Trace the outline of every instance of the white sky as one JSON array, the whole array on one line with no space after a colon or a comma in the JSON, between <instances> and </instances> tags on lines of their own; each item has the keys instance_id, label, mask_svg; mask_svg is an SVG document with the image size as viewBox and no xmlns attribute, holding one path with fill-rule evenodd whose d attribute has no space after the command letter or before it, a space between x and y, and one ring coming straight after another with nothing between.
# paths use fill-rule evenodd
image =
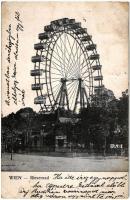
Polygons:
<instances>
[{"instance_id":1,"label":"white sky","mask_svg":"<svg viewBox=\"0 0 130 200\"><path fill-rule=\"evenodd\" d=\"M34 43L38 43L38 34L42 32L45 25L47 25L53 20L65 17L73 18L82 23L82 27L87 28L88 33L92 36L94 43L97 44L97 50L100 55L100 60L102 67L102 72L104 80L103 82L106 88L113 90L114 93L117 98L121 96L121 92L128 88L128 3L108 2L95 2L91 3L87 2L74 2L76 3L68 2L27 2L21 2L15 3L12 2L8 3L3 3L2 8L2 55L3 53L2 60L2 111L4 115L6 115L11 112L15 112L23 107L20 101L17 106L11 101L10 107L5 104L7 86L5 80L5 74L8 64L6 60L7 56L7 52L5 49L5 45L8 44L6 30L11 23L12 27L12 33L14 37L16 34L15 28L16 26L16 20L14 19L15 11L18 11L24 27L24 31L19 33L19 55L17 63L17 79L19 82L19 87L25 90L25 107L31 107L35 110L38 111L40 107L33 104L36 95L35 91L31 91L31 85L33 82L33 77L30 76L30 70L33 69L33 64L31 61L31 57L36 54L33 49ZM10 68L12 71L13 62L10 64ZM11 78L10 87L12 83L12 79ZM86 22L82 19L86 18Z\"/></svg>"}]
</instances>

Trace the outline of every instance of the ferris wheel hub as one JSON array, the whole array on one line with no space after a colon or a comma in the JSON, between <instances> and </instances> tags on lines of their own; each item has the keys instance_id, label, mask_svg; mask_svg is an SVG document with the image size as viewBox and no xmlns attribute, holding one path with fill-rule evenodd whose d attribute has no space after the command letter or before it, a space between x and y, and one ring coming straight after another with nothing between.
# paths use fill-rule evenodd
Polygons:
<instances>
[{"instance_id":1,"label":"ferris wheel hub","mask_svg":"<svg viewBox=\"0 0 130 200\"><path fill-rule=\"evenodd\" d=\"M64 83L68 80L65 78L61 78L61 82Z\"/></svg>"}]
</instances>

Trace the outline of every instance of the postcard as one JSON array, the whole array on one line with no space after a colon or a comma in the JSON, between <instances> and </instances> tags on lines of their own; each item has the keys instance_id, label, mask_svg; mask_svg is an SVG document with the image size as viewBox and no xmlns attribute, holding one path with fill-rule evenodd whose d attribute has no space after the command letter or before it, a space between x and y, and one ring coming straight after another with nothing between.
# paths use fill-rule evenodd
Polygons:
<instances>
[{"instance_id":1,"label":"postcard","mask_svg":"<svg viewBox=\"0 0 130 200\"><path fill-rule=\"evenodd\" d=\"M128 36L129 4L125 2L82 2L50 1L46 2L30 1L11 2L5 1L2 4L2 61L1 74L2 84L1 135L1 176L2 180L1 187L1 198L17 198L68 199L128 199L128 193L128 86Z\"/></svg>"}]
</instances>

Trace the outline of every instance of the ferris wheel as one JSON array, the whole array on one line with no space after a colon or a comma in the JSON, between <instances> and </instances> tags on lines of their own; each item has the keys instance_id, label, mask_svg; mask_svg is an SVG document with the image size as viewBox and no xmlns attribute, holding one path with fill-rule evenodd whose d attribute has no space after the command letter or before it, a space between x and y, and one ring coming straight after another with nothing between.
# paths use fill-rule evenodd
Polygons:
<instances>
[{"instance_id":1,"label":"ferris wheel","mask_svg":"<svg viewBox=\"0 0 130 200\"><path fill-rule=\"evenodd\" d=\"M60 107L66 110L69 110L73 112L78 112L79 110L92 104L94 98L101 96L103 87L104 87L102 83L103 77L101 71L101 67L99 59L99 55L97 52L96 44L94 44L92 40L92 36L87 33L87 29L81 27L81 23L77 22L73 19L64 18L49 22L51 24L44 27L44 32L39 34L39 38L40 42L34 45L34 49L36 50L36 55L32 57L32 61L34 64L34 68L31 72L31 74L34 78L34 84L32 84L32 90L35 90L37 95L34 100L34 104L40 104L41 111L53 111Z\"/></svg>"}]
</instances>

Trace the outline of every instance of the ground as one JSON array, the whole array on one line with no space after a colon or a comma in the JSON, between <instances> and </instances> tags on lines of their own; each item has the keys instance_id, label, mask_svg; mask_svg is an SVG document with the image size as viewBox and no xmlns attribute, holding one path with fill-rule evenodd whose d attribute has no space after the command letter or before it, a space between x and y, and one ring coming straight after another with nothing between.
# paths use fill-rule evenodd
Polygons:
<instances>
[{"instance_id":1,"label":"ground","mask_svg":"<svg viewBox=\"0 0 130 200\"><path fill-rule=\"evenodd\" d=\"M64 157L48 156L38 155L18 154L13 154L13 158L11 161L11 155L6 153L2 153L2 161L1 163L2 167L2 171L128 171L128 160L126 157L122 157L112 156L106 157L100 156L96 157L92 156L84 157L76 157L76 155L75 154L70 157Z\"/></svg>"}]
</instances>

